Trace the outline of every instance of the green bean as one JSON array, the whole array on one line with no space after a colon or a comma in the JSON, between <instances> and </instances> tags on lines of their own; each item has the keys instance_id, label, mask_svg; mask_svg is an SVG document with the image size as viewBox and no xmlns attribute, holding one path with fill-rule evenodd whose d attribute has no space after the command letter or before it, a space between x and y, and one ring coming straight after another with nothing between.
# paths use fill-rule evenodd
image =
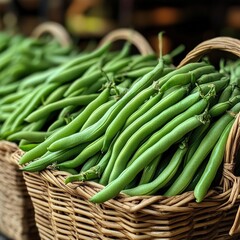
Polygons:
<instances>
[{"instance_id":1,"label":"green bean","mask_svg":"<svg viewBox=\"0 0 240 240\"><path fill-rule=\"evenodd\" d=\"M100 152L101 149L103 144L103 136L97 139L93 142L89 144L86 148L81 151L78 156L77 156L72 160L66 161L62 163L56 165L56 169L57 168L61 170L61 167L75 168L80 166L84 163L91 157L97 153Z\"/></svg>"},{"instance_id":2,"label":"green bean","mask_svg":"<svg viewBox=\"0 0 240 240\"><path fill-rule=\"evenodd\" d=\"M60 118L55 121L48 127L47 132L51 132L55 130L60 128L61 127L65 126L66 124L66 119L64 118Z\"/></svg>"},{"instance_id":3,"label":"green bean","mask_svg":"<svg viewBox=\"0 0 240 240\"><path fill-rule=\"evenodd\" d=\"M63 150L56 152L48 152L40 158L35 160L36 161L31 162L27 165L22 168L21 170L31 172L37 172L42 170L48 167L52 164L60 163L72 158L73 157L74 157L86 147L86 145L81 145L67 150ZM37 148L36 146L33 150Z\"/></svg>"},{"instance_id":4,"label":"green bean","mask_svg":"<svg viewBox=\"0 0 240 240\"><path fill-rule=\"evenodd\" d=\"M191 181L196 171L210 151L211 151L218 140L222 132L225 128L226 126L233 118L232 114L227 113L222 116L222 117L218 119L202 140L199 146L196 151L179 176L175 181L172 186L168 189L164 195L167 196L172 196L181 193L187 186ZM235 112L239 112L240 108L240 104L234 106L231 110L231 111Z\"/></svg>"},{"instance_id":5,"label":"green bean","mask_svg":"<svg viewBox=\"0 0 240 240\"><path fill-rule=\"evenodd\" d=\"M51 103L40 108L31 113L25 120L28 122L33 122L39 119L43 118L47 116L51 113L57 110L61 109L70 105L76 106L87 105L98 97L99 94L92 94L90 95L84 95L76 97L67 98L59 100L53 103Z\"/></svg>"},{"instance_id":6,"label":"green bean","mask_svg":"<svg viewBox=\"0 0 240 240\"><path fill-rule=\"evenodd\" d=\"M10 117L10 113L6 112L0 112L0 121L5 121Z\"/></svg>"},{"instance_id":7,"label":"green bean","mask_svg":"<svg viewBox=\"0 0 240 240\"><path fill-rule=\"evenodd\" d=\"M196 92L200 90L198 89L203 89L210 86L215 86L215 88L216 92L220 92L222 90L227 86L228 86L229 82L229 78L225 77L222 78L222 79L209 83L202 84L198 85L194 88L192 89L191 93L195 93Z\"/></svg>"},{"instance_id":8,"label":"green bean","mask_svg":"<svg viewBox=\"0 0 240 240\"><path fill-rule=\"evenodd\" d=\"M86 107L83 112L77 116L74 120L59 131L57 131L54 133L48 138L38 146L31 151L28 152L23 155L19 162L19 164L23 164L33 160L40 156L46 152L48 147L54 142L59 139L70 135L76 132L81 128L88 118L93 111L109 99L109 89L105 89L98 97L87 106Z\"/></svg>"},{"instance_id":9,"label":"green bean","mask_svg":"<svg viewBox=\"0 0 240 240\"><path fill-rule=\"evenodd\" d=\"M111 99L113 100L110 100L105 103L104 103L100 106L94 111L93 112L86 121L83 126L82 125L81 131L85 129L98 121L106 112L111 106L116 103L116 99Z\"/></svg>"},{"instance_id":10,"label":"green bean","mask_svg":"<svg viewBox=\"0 0 240 240\"><path fill-rule=\"evenodd\" d=\"M150 182L153 178L158 166L160 161L161 161L162 154L161 154L155 158L147 167L145 167L141 176L141 178L139 182L139 185L146 184Z\"/></svg>"},{"instance_id":11,"label":"green bean","mask_svg":"<svg viewBox=\"0 0 240 240\"><path fill-rule=\"evenodd\" d=\"M23 90L27 88L32 88L40 84L44 83L49 76L59 69L59 67L55 67L41 72L37 72L30 75L24 78L19 85L19 87L18 89L22 91Z\"/></svg>"},{"instance_id":12,"label":"green bean","mask_svg":"<svg viewBox=\"0 0 240 240\"><path fill-rule=\"evenodd\" d=\"M78 174L71 176L67 177L65 181L65 185L66 184L70 182L79 181L88 181L96 179L99 179L101 175L104 170L105 166L106 165L108 160L110 156L110 152L108 151L101 159L99 163L97 165L93 166L87 170L86 171L82 171Z\"/></svg>"},{"instance_id":13,"label":"green bean","mask_svg":"<svg viewBox=\"0 0 240 240\"><path fill-rule=\"evenodd\" d=\"M102 154L98 153L94 155L87 160L83 165L80 172L84 172L90 169L90 168L95 166L99 162L101 155Z\"/></svg>"},{"instance_id":14,"label":"green bean","mask_svg":"<svg viewBox=\"0 0 240 240\"><path fill-rule=\"evenodd\" d=\"M148 183L143 184L131 189L123 190L123 193L132 196L151 195L155 193L160 189L166 185L173 177L176 173L179 167L182 162L188 148L184 145L186 144L181 144L174 154L169 163L163 171L159 174L157 178L152 181Z\"/></svg>"},{"instance_id":15,"label":"green bean","mask_svg":"<svg viewBox=\"0 0 240 240\"><path fill-rule=\"evenodd\" d=\"M209 129L210 125L210 121L204 125L201 126L195 129L192 133L189 138L188 145L189 145L188 150L184 159L184 166L188 163L199 146L203 138L206 134Z\"/></svg>"},{"instance_id":16,"label":"green bean","mask_svg":"<svg viewBox=\"0 0 240 240\"><path fill-rule=\"evenodd\" d=\"M53 90L57 88L57 85L55 84L50 84L45 87L42 87L36 94L30 102L26 102L23 105L25 108L22 113L21 112L17 118L16 118L11 127L12 132L13 131L24 122L25 119L29 114L31 112L38 107L43 98L50 94Z\"/></svg>"},{"instance_id":17,"label":"green bean","mask_svg":"<svg viewBox=\"0 0 240 240\"><path fill-rule=\"evenodd\" d=\"M89 201L96 203L101 203L106 201L114 197L127 186L127 184L131 182L139 172L151 162L155 157L164 152L174 144L188 133L205 122L203 120L203 116L195 116L188 119L178 126L173 130L162 138L159 142L157 142L150 148L146 151L131 165L122 172L121 175L109 184L103 189L92 197Z\"/></svg>"},{"instance_id":18,"label":"green bean","mask_svg":"<svg viewBox=\"0 0 240 240\"><path fill-rule=\"evenodd\" d=\"M185 190L186 192L189 191L193 191L198 182L202 175L207 164L208 157L206 157L206 158L200 166L198 170L195 174L192 180L189 184Z\"/></svg>"},{"instance_id":19,"label":"green bean","mask_svg":"<svg viewBox=\"0 0 240 240\"><path fill-rule=\"evenodd\" d=\"M99 57L106 53L109 49L111 45L111 43L107 43L105 44L93 51L87 54L83 54L77 57L65 64L61 67L61 71L63 71L69 68L74 66L79 65L93 58ZM57 74L59 74L58 72ZM50 79L49 80L50 82Z\"/></svg>"},{"instance_id":20,"label":"green bean","mask_svg":"<svg viewBox=\"0 0 240 240\"><path fill-rule=\"evenodd\" d=\"M6 139L9 141L14 141L24 139L28 141L38 143L43 141L49 136L53 133L52 132L34 131L20 131L11 135Z\"/></svg>"},{"instance_id":21,"label":"green bean","mask_svg":"<svg viewBox=\"0 0 240 240\"><path fill-rule=\"evenodd\" d=\"M229 101L225 101L227 102L221 102L215 105L211 108L210 107L209 114L213 117L218 117L226 112L232 105L233 104Z\"/></svg>"},{"instance_id":22,"label":"green bean","mask_svg":"<svg viewBox=\"0 0 240 240\"><path fill-rule=\"evenodd\" d=\"M26 94L30 93L31 90L30 89L27 89L23 90L9 94L6 96L2 98L1 97L0 104L0 105L12 103L17 102L17 101L22 99Z\"/></svg>"},{"instance_id":23,"label":"green bean","mask_svg":"<svg viewBox=\"0 0 240 240\"><path fill-rule=\"evenodd\" d=\"M123 48L122 46L122 50L113 58L112 59L112 60L106 63L105 67L110 67L108 66L117 62L123 58L127 57L129 55L131 48L132 44L129 42L125 42Z\"/></svg>"},{"instance_id":24,"label":"green bean","mask_svg":"<svg viewBox=\"0 0 240 240\"><path fill-rule=\"evenodd\" d=\"M18 106L19 108L19 106L21 102L15 102L17 103L5 104L1 106L0 104L0 110L1 112L10 113L14 111Z\"/></svg>"},{"instance_id":25,"label":"green bean","mask_svg":"<svg viewBox=\"0 0 240 240\"><path fill-rule=\"evenodd\" d=\"M134 122L137 119L141 116L147 111L160 101L162 97L162 93L158 92L157 94L153 96L148 100L137 110L127 119L123 128L124 129Z\"/></svg>"},{"instance_id":26,"label":"green bean","mask_svg":"<svg viewBox=\"0 0 240 240\"><path fill-rule=\"evenodd\" d=\"M147 74L136 84L121 98L107 111L101 119L91 126L80 132L72 135L68 137L63 138L53 143L49 148L49 150L54 151L59 148L60 150L64 145L64 148L67 148L73 146L79 142L87 141L91 141L95 139L103 134L107 127L117 115L120 110L126 105L126 103L130 101L136 94L140 92L145 88L149 86L154 80L160 76L161 76L163 67L161 60L159 63L153 71Z\"/></svg>"},{"instance_id":27,"label":"green bean","mask_svg":"<svg viewBox=\"0 0 240 240\"><path fill-rule=\"evenodd\" d=\"M184 73L188 73L188 72L201 67L206 66L207 66L207 64L203 62L197 62L195 63L191 63L187 64L180 68L178 68L172 71L160 78L158 82L159 82L160 87L165 83L172 77L176 75Z\"/></svg>"},{"instance_id":28,"label":"green bean","mask_svg":"<svg viewBox=\"0 0 240 240\"><path fill-rule=\"evenodd\" d=\"M11 93L16 92L17 89L19 84L18 82L16 82L6 85L0 89L0 94L1 98L3 96L5 96Z\"/></svg>"},{"instance_id":29,"label":"green bean","mask_svg":"<svg viewBox=\"0 0 240 240\"><path fill-rule=\"evenodd\" d=\"M179 114L184 112L184 116L191 117L204 111L208 105L209 99L203 99L195 104L193 104L197 102L191 102L188 97L187 97L163 111L161 113L145 124L130 137L116 159L109 180L109 182L113 181L120 174L127 164L128 161L134 153L137 148L139 147L140 143L150 135L157 130L161 131L161 127L165 125L169 121L171 120ZM185 120L187 119L182 118Z\"/></svg>"},{"instance_id":30,"label":"green bean","mask_svg":"<svg viewBox=\"0 0 240 240\"><path fill-rule=\"evenodd\" d=\"M94 58L82 63L80 64L82 65L78 65L70 67L60 73L61 74L55 75L49 79L48 80L49 83L59 83L61 84L73 81L74 80L81 76L90 66L96 63L100 59L98 58Z\"/></svg>"},{"instance_id":31,"label":"green bean","mask_svg":"<svg viewBox=\"0 0 240 240\"><path fill-rule=\"evenodd\" d=\"M100 77L102 78L97 79L91 86L87 87L83 90L82 94L90 94L95 93L99 91L103 88L104 84L106 84L107 80L105 77ZM70 96L69 94L68 98Z\"/></svg>"},{"instance_id":32,"label":"green bean","mask_svg":"<svg viewBox=\"0 0 240 240\"><path fill-rule=\"evenodd\" d=\"M178 85L183 85L191 83L194 84L201 75L213 72L215 70L213 66L209 65L201 67L200 67L193 70L187 73L183 73L177 74L171 77L166 83L161 86L160 91L165 91L171 87Z\"/></svg>"},{"instance_id":33,"label":"green bean","mask_svg":"<svg viewBox=\"0 0 240 240\"><path fill-rule=\"evenodd\" d=\"M15 120L24 110L26 106L26 104L30 102L37 92L39 88L34 89L31 93L26 95L22 100L21 98L21 104L10 116L4 123L1 129L1 134L6 135L6 136L10 133L7 133L11 128Z\"/></svg>"},{"instance_id":34,"label":"green bean","mask_svg":"<svg viewBox=\"0 0 240 240\"><path fill-rule=\"evenodd\" d=\"M29 151L33 149L39 145L38 143L19 143L19 148L23 151Z\"/></svg>"},{"instance_id":35,"label":"green bean","mask_svg":"<svg viewBox=\"0 0 240 240\"><path fill-rule=\"evenodd\" d=\"M62 168L62 170L60 170L71 174L72 175L78 174L78 171L72 168Z\"/></svg>"},{"instance_id":36,"label":"green bean","mask_svg":"<svg viewBox=\"0 0 240 240\"><path fill-rule=\"evenodd\" d=\"M63 98L63 95L66 90L67 89L69 85L65 84L67 85L64 85L60 86L51 93L46 99L43 103L43 105L47 105L54 102L59 100Z\"/></svg>"},{"instance_id":37,"label":"green bean","mask_svg":"<svg viewBox=\"0 0 240 240\"><path fill-rule=\"evenodd\" d=\"M149 72L153 70L154 67L152 66L149 67L149 66L145 67L144 67L140 69L136 69L129 71L117 74L116 77L117 78L123 77L132 78L136 79L137 78L141 77Z\"/></svg>"},{"instance_id":38,"label":"green bean","mask_svg":"<svg viewBox=\"0 0 240 240\"><path fill-rule=\"evenodd\" d=\"M224 77L224 74L222 74L218 72L212 72L214 73L209 72L211 73L204 74L197 79L197 84L204 84L213 82L219 80L223 77Z\"/></svg>"},{"instance_id":39,"label":"green bean","mask_svg":"<svg viewBox=\"0 0 240 240\"><path fill-rule=\"evenodd\" d=\"M149 88L147 88L143 90L129 101L118 114L117 118L114 119L109 125L106 130L105 134L103 147L102 151L106 151L106 150L109 146L112 140L116 135L118 131L120 131L129 116L134 112L142 105L144 101L154 94L154 93L158 91L157 86L153 86Z\"/></svg>"},{"instance_id":40,"label":"green bean","mask_svg":"<svg viewBox=\"0 0 240 240\"><path fill-rule=\"evenodd\" d=\"M206 167L199 181L194 189L194 195L196 199L197 202L201 202L203 200L207 193L212 183L221 164L223 160L225 151L226 144L228 137L230 131L234 121L233 119L225 128L218 140L212 151Z\"/></svg>"},{"instance_id":41,"label":"green bean","mask_svg":"<svg viewBox=\"0 0 240 240\"><path fill-rule=\"evenodd\" d=\"M232 85L228 85L222 92L218 100L218 103L220 103L228 101L231 96L231 95L233 91L233 87Z\"/></svg>"},{"instance_id":42,"label":"green bean","mask_svg":"<svg viewBox=\"0 0 240 240\"><path fill-rule=\"evenodd\" d=\"M92 167L86 171L80 173L80 174L73 176L68 177L65 181L66 184L70 182L77 181L86 181L88 180L99 179L101 176L100 183L104 185L104 176L102 176L103 173L105 169L111 154L112 150L112 145L114 144L111 144L111 145L107 152L102 156L100 162L99 160L98 164Z\"/></svg>"}]
</instances>

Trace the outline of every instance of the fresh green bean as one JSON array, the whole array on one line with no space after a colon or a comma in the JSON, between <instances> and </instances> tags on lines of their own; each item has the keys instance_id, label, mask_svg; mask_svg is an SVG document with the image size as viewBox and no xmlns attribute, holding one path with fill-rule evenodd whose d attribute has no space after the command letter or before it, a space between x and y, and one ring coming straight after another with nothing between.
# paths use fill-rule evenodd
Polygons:
<instances>
[{"instance_id":1,"label":"fresh green bean","mask_svg":"<svg viewBox=\"0 0 240 240\"><path fill-rule=\"evenodd\" d=\"M157 169L157 165L158 167L160 160L161 162L162 154L161 154L155 158L147 167L145 167L142 173L140 181L139 180L139 185L146 184L152 181L152 180Z\"/></svg>"},{"instance_id":2,"label":"fresh green bean","mask_svg":"<svg viewBox=\"0 0 240 240\"><path fill-rule=\"evenodd\" d=\"M49 136L53 133L52 132L34 131L20 131L11 135L6 139L9 141L13 141L20 140L24 139L28 141L38 143L43 141Z\"/></svg>"},{"instance_id":3,"label":"fresh green bean","mask_svg":"<svg viewBox=\"0 0 240 240\"><path fill-rule=\"evenodd\" d=\"M72 160L66 161L62 163L56 165L56 169L57 168L61 170L61 167L74 168L78 167L85 163L88 159L99 152L100 152L101 149L103 144L103 136L97 139L93 142L89 144L86 148L81 151L78 156L77 156Z\"/></svg>"},{"instance_id":4,"label":"fresh green bean","mask_svg":"<svg viewBox=\"0 0 240 240\"><path fill-rule=\"evenodd\" d=\"M57 85L53 84L50 84L45 87L41 88L30 102L23 104L25 108L21 114L16 118L11 127L12 132L13 131L24 122L25 119L29 114L31 112L38 107L43 98L50 94L53 90L57 88Z\"/></svg>"},{"instance_id":5,"label":"fresh green bean","mask_svg":"<svg viewBox=\"0 0 240 240\"><path fill-rule=\"evenodd\" d=\"M194 195L196 199L197 202L201 202L203 200L207 193L212 183L221 164L223 160L225 151L226 144L228 137L230 131L234 121L233 119L225 128L218 140L212 151L206 167L199 181L194 189Z\"/></svg>"},{"instance_id":6,"label":"fresh green bean","mask_svg":"<svg viewBox=\"0 0 240 240\"><path fill-rule=\"evenodd\" d=\"M113 65L109 66L107 69L103 67L103 70L100 69L84 77L80 77L80 78L74 81L67 91L65 95L65 96L69 96L71 93L80 88L84 87L88 87L101 77L102 77L103 71L107 73L110 72L115 72L124 67L125 66L127 66L131 60L128 58L126 59L122 59Z\"/></svg>"},{"instance_id":7,"label":"fresh green bean","mask_svg":"<svg viewBox=\"0 0 240 240\"><path fill-rule=\"evenodd\" d=\"M93 94L89 95L84 95L76 97L67 98L59 100L53 103L48 104L40 108L33 112L28 116L24 119L28 122L33 122L39 119L43 118L47 116L51 113L57 110L61 109L70 105L76 106L87 105L98 97L99 94Z\"/></svg>"},{"instance_id":8,"label":"fresh green bean","mask_svg":"<svg viewBox=\"0 0 240 240\"><path fill-rule=\"evenodd\" d=\"M123 128L124 129L134 122L137 119L141 116L146 112L160 101L162 97L162 93L159 92L155 95L150 97L150 99L148 100L136 111L127 119Z\"/></svg>"},{"instance_id":9,"label":"fresh green bean","mask_svg":"<svg viewBox=\"0 0 240 240\"><path fill-rule=\"evenodd\" d=\"M123 194L124 193L131 196L151 195L155 193L169 182L176 173L181 163L182 162L187 150L186 144L181 144L174 154L169 163L166 167L157 177L157 178L152 181L148 183L143 184L131 189L123 190Z\"/></svg>"},{"instance_id":10,"label":"fresh green bean","mask_svg":"<svg viewBox=\"0 0 240 240\"><path fill-rule=\"evenodd\" d=\"M101 153L98 153L88 159L83 165L81 169L81 172L84 172L90 169L90 168L95 166L99 162L101 155Z\"/></svg>"},{"instance_id":11,"label":"fresh green bean","mask_svg":"<svg viewBox=\"0 0 240 240\"><path fill-rule=\"evenodd\" d=\"M116 103L116 99L111 99L113 100L110 100L105 103L104 103L100 106L94 111L93 112L86 121L83 126L82 125L81 131L85 129L98 121L106 112L111 106Z\"/></svg>"},{"instance_id":12,"label":"fresh green bean","mask_svg":"<svg viewBox=\"0 0 240 240\"><path fill-rule=\"evenodd\" d=\"M73 66L68 68L60 73L61 74L55 75L49 79L48 80L49 83L59 83L61 84L73 81L81 76L91 65L96 64L99 59L100 58L93 58L89 60L85 62L84 62L80 65Z\"/></svg>"}]
</instances>

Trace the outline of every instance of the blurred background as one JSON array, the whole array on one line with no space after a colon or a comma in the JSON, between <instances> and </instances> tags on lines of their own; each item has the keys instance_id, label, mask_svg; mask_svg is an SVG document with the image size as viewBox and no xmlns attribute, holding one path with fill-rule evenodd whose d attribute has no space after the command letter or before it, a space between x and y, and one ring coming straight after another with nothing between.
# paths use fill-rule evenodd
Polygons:
<instances>
[{"instance_id":1,"label":"blurred background","mask_svg":"<svg viewBox=\"0 0 240 240\"><path fill-rule=\"evenodd\" d=\"M216 1L210 0L193 1L187 0L178 1L174 0L99 0L0 0L0 30L4 29L29 35L34 28L43 21L55 21L61 23L70 33L76 44L80 45L93 40L99 40L107 33L112 30L121 27L128 27L136 29L145 36L155 50L158 50L158 32L165 31L164 38L163 51L167 52L179 45L183 43L186 47L186 51L190 50L202 41L213 37L222 35L240 38L240 0L220 0Z\"/></svg>"}]
</instances>

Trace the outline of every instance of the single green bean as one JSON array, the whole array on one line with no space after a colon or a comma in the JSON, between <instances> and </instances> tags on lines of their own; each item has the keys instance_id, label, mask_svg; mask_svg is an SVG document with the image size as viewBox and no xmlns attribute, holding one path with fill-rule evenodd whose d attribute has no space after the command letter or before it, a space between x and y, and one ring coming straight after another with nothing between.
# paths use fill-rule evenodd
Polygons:
<instances>
[{"instance_id":1,"label":"single green bean","mask_svg":"<svg viewBox=\"0 0 240 240\"><path fill-rule=\"evenodd\" d=\"M67 98L59 100L53 103L51 103L40 108L31 113L31 114L24 119L28 122L33 122L39 119L43 118L47 116L53 112L57 110L61 109L70 105L76 106L87 105L94 100L100 95L98 94L92 94L90 95L84 95L76 97Z\"/></svg>"}]
</instances>

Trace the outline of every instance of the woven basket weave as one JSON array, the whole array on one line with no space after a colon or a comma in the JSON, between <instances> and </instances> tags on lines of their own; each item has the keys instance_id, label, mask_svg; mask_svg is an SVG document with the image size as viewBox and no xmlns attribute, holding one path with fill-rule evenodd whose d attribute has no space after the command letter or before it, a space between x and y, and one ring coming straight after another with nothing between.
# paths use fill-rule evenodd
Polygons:
<instances>
[{"instance_id":1,"label":"woven basket weave","mask_svg":"<svg viewBox=\"0 0 240 240\"><path fill-rule=\"evenodd\" d=\"M107 240L118 239L141 240L145 239L172 240L201 240L205 239L218 240L235 239L232 235L237 237L240 232L239 225L240 183L240 178L234 175L234 165L236 152L239 148L240 134L240 115L238 115L230 132L226 149L226 154L221 186L211 189L202 203L196 203L193 192L186 192L180 195L172 197L156 196L141 196L131 197L121 194L117 197L102 204L94 204L87 200L104 187L94 182L78 182L65 185L64 180L68 174L60 171L45 170L38 173L32 173L24 172L25 181L34 206L36 223L40 233L41 239L48 240L62 240L66 239L93 240L102 239ZM13 156L17 162L24 152L18 151ZM228 42L228 44L239 46L239 41ZM217 40L225 44L225 37ZM206 45L206 52L210 45Z\"/></svg>"},{"instance_id":2,"label":"woven basket weave","mask_svg":"<svg viewBox=\"0 0 240 240\"><path fill-rule=\"evenodd\" d=\"M12 161L11 155L18 149L16 144L5 141L0 141L0 204L0 231L9 238L16 240L35 240L39 239L38 231L35 224L34 213L33 206L24 181L22 172L18 172L18 166L16 162Z\"/></svg>"}]
</instances>

